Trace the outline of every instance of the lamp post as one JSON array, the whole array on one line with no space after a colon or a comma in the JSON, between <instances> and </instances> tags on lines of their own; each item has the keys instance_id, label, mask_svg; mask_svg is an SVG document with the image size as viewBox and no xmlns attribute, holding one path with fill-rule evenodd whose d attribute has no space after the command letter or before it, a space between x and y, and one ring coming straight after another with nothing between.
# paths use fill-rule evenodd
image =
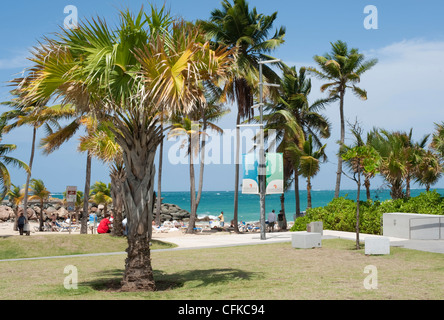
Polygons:
<instances>
[{"instance_id":1,"label":"lamp post","mask_svg":"<svg viewBox=\"0 0 444 320\"><path fill-rule=\"evenodd\" d=\"M265 148L264 135L263 112L263 86L270 86L279 87L279 84L269 84L263 82L263 69L262 71L263 64L281 62L280 58L275 60L259 61L259 92L260 126L259 150L258 171L258 175L260 198L260 240L266 240L265 208L266 184L266 161Z\"/></svg>"}]
</instances>

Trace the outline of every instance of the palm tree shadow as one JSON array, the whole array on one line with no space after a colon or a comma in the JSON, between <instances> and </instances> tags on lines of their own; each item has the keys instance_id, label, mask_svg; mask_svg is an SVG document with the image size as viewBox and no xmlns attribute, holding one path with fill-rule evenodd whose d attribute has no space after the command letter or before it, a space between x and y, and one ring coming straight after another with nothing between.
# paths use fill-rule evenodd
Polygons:
<instances>
[{"instance_id":1,"label":"palm tree shadow","mask_svg":"<svg viewBox=\"0 0 444 320\"><path fill-rule=\"evenodd\" d=\"M212 268L214 269L194 270L186 270L178 273L168 274L160 270L153 270L157 291L167 291L182 287L188 282L195 282L197 283L193 286L197 288L216 284L220 284L242 280L248 280L254 277L260 276L260 273L254 272L249 272L238 269L228 268ZM100 291L120 291L122 277L124 270L122 269L113 269L101 273L102 277L96 280L88 282L83 282L81 285L90 287L95 290Z\"/></svg>"}]
</instances>

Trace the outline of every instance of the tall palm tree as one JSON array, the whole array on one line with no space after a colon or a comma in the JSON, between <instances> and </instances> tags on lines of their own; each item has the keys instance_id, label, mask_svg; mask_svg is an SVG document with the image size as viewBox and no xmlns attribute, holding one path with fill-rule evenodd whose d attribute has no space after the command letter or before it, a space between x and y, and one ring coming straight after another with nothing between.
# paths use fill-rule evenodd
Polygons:
<instances>
[{"instance_id":1,"label":"tall palm tree","mask_svg":"<svg viewBox=\"0 0 444 320\"><path fill-rule=\"evenodd\" d=\"M60 148L65 143L75 136L79 129L84 128L86 137L93 135L97 129L97 120L91 115L86 115L82 114L76 116L71 122L55 131L53 130L48 130L47 135L43 138L41 140L40 144L43 149L43 154L49 154ZM80 233L85 234L87 233L87 228L88 208L91 180L92 155L90 150L86 150L87 154L86 163L86 170L84 194L83 212L81 218L81 226ZM75 114L75 110L74 106L69 106L73 113Z\"/></svg>"},{"instance_id":2,"label":"tall palm tree","mask_svg":"<svg viewBox=\"0 0 444 320\"><path fill-rule=\"evenodd\" d=\"M111 186L111 193L114 215L114 220L112 234L115 236L123 236L122 220L123 220L123 188L122 184L125 179L125 173L123 159L122 150L115 140L115 136L109 128L112 124L108 122L102 122L97 126L97 130L86 136L82 136L80 139L79 150L83 152L88 151L95 157L108 164L110 170Z\"/></svg>"},{"instance_id":3,"label":"tall palm tree","mask_svg":"<svg viewBox=\"0 0 444 320\"><path fill-rule=\"evenodd\" d=\"M116 141L122 149L126 176L123 186L125 196L124 207L128 215L128 246L122 285L122 291L147 290L151 291L156 289L151 263L149 243L151 232L154 204L154 160L157 149L164 136L164 129L160 125L160 111L169 116L178 112L188 113L197 101L206 102L201 84L203 80L215 82L229 73L235 51L220 47L213 50L203 38L199 26L177 20L159 33L153 33L147 28L144 11L134 15L128 11L120 11L120 24L113 30L101 18L81 23L77 29L66 30L54 40L47 40L40 50L45 53L45 59L35 59L32 86L27 89L29 98L59 95L63 102L75 105L78 113L91 112L101 121L110 120Z\"/></svg>"},{"instance_id":4,"label":"tall palm tree","mask_svg":"<svg viewBox=\"0 0 444 320\"><path fill-rule=\"evenodd\" d=\"M312 204L311 189L312 189L311 180L314 176L316 176L320 169L320 162L326 160L325 150L326 146L325 144L315 151L314 148L312 135L309 135L308 139L305 142L304 140L302 149L300 149L296 146L292 146L288 147L288 148L293 156L299 159L300 173L302 176L306 178L307 186L307 209L312 208Z\"/></svg>"},{"instance_id":5,"label":"tall palm tree","mask_svg":"<svg viewBox=\"0 0 444 320\"><path fill-rule=\"evenodd\" d=\"M181 117L179 116L173 124L174 128L168 133L168 138L182 136L186 136L186 141L182 144L187 146L187 153L189 157L190 183L190 202L191 206L190 219L186 233L192 233L194 232L198 206L200 202L203 186L203 179L205 159L205 144L207 133L207 127L220 134L224 131L213 123L229 111L220 106L211 105L205 106L199 106L188 115L190 116ZM196 195L196 185L195 178L194 159L199 155L200 168L198 189Z\"/></svg>"},{"instance_id":6,"label":"tall palm tree","mask_svg":"<svg viewBox=\"0 0 444 320\"><path fill-rule=\"evenodd\" d=\"M30 189L31 195L29 198L31 200L39 200L40 202L40 209L39 230L43 232L43 218L44 202L48 200L50 196L50 191L46 189L46 187L44 183L41 179L31 179L30 185Z\"/></svg>"},{"instance_id":7,"label":"tall palm tree","mask_svg":"<svg viewBox=\"0 0 444 320\"><path fill-rule=\"evenodd\" d=\"M319 69L311 67L307 69L318 78L328 82L321 86L321 92L328 90L329 97L339 99L340 125L340 145L344 145L345 133L344 101L347 88L349 89L358 97L363 100L367 100L367 91L356 86L360 81L362 75L373 67L377 63L377 59L365 60L365 56L355 48L349 49L347 43L339 40L331 44L332 48L330 53L328 53L323 56L315 56L314 59ZM342 173L342 157L338 154L338 167L336 177L335 194L335 198L339 197L340 186Z\"/></svg>"},{"instance_id":8,"label":"tall palm tree","mask_svg":"<svg viewBox=\"0 0 444 320\"><path fill-rule=\"evenodd\" d=\"M241 120L252 116L252 108L255 88L258 82L258 62L284 42L285 28L281 27L274 35L270 37L274 22L277 17L277 11L270 15L258 14L256 8L250 9L247 0L233 0L233 4L227 0L222 0L222 8L213 10L208 21L201 21L202 27L216 44L238 49L238 54L234 68L235 72L225 88L230 100L237 103L237 111L236 126L241 124ZM238 200L240 152L240 129L236 127L235 182L234 199L234 222L235 231L238 232ZM263 70L265 79L269 82L276 83L279 79L276 73L265 64Z\"/></svg>"},{"instance_id":9,"label":"tall palm tree","mask_svg":"<svg viewBox=\"0 0 444 320\"><path fill-rule=\"evenodd\" d=\"M295 145L302 149L304 141L311 135L315 146L319 148L322 146L321 140L330 137L331 126L327 118L320 113L332 99L318 99L310 105L309 96L311 89L311 80L306 76L306 68L299 68L299 74L295 67L289 67L282 63L283 74L280 83L279 96L275 103L272 103L265 109L270 113L263 118L266 120L266 130L273 129L277 131L277 140L281 141L277 151L284 153L284 177L287 182L293 174L296 204L296 217L300 217L299 182L299 167L300 163L299 159L292 156L285 149L291 145Z\"/></svg>"},{"instance_id":10,"label":"tall palm tree","mask_svg":"<svg viewBox=\"0 0 444 320\"><path fill-rule=\"evenodd\" d=\"M73 109L67 108L60 105L50 106L45 105L48 99L42 99L28 100L24 98L25 93L20 88L25 87L29 85L29 78L17 78L10 82L17 84L19 89L14 89L11 93L16 97L9 101L1 103L7 105L13 109L5 112L0 116L8 122L2 128L2 132L7 133L16 128L26 125L31 126L33 129L30 159L28 165L29 170L27 176L24 198L24 215L27 220L27 213L28 193L35 153L35 143L37 132L37 130L43 126L48 133L54 129L52 128L59 128L60 126L58 122L60 120L68 119L73 116Z\"/></svg>"},{"instance_id":11,"label":"tall palm tree","mask_svg":"<svg viewBox=\"0 0 444 320\"><path fill-rule=\"evenodd\" d=\"M9 171L7 167L11 165L25 170L29 175L30 169L28 165L22 161L7 155L13 151L17 148L15 144L6 144L0 143L0 195L0 200L3 200L5 196L8 192L12 184L11 181L11 177ZM6 119L0 117L0 142L3 138L2 137L6 123Z\"/></svg>"}]
</instances>

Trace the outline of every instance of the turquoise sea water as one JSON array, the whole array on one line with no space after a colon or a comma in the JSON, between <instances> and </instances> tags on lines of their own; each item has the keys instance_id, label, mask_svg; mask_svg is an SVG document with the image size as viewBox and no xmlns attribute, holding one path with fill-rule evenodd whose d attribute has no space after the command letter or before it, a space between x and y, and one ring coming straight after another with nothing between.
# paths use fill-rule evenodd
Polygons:
<instances>
[{"instance_id":1,"label":"turquoise sea water","mask_svg":"<svg viewBox=\"0 0 444 320\"><path fill-rule=\"evenodd\" d=\"M198 215L201 217L205 216L216 217L223 211L225 217L225 221L229 221L233 218L234 196L234 191L208 191L202 193L202 197L198 209ZM248 222L255 221L259 221L260 204L258 195L243 194L239 193L239 221L244 221ZM162 192L163 202L175 204L186 210L190 211L190 196L189 192ZM322 190L318 191L312 191L312 207L326 206L334 197L334 190ZM295 212L295 195L293 189L285 193L285 204L286 216L288 220L293 220L293 216ZM266 195L266 210L267 214L273 209L278 213L280 209L280 195ZM371 195L373 200L378 200L383 201L391 198L389 190L372 190ZM355 200L357 192L356 190L342 190L339 196ZM307 200L307 192L304 190L300 190L301 211L306 210ZM412 197L416 196L425 191L424 189L414 189L410 191ZM365 191L362 191L360 198L364 200L366 199ZM444 189L435 189L442 195L444 195ZM54 197L63 198L63 194L53 194Z\"/></svg>"}]
</instances>

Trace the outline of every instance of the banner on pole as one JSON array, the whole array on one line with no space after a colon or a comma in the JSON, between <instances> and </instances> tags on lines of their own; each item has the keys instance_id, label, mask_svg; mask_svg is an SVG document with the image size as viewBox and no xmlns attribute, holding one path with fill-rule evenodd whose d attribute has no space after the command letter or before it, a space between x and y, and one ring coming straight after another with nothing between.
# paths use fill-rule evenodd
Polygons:
<instances>
[{"instance_id":1,"label":"banner on pole","mask_svg":"<svg viewBox=\"0 0 444 320\"><path fill-rule=\"evenodd\" d=\"M243 154L243 170L242 193L244 194L259 194L258 173L258 162L255 153L251 154Z\"/></svg>"},{"instance_id":2,"label":"banner on pole","mask_svg":"<svg viewBox=\"0 0 444 320\"><path fill-rule=\"evenodd\" d=\"M283 153L266 153L266 194L281 194L284 192L283 173ZM243 154L243 170L242 193L245 194L259 194L258 164L257 156L254 152L253 154Z\"/></svg>"},{"instance_id":3,"label":"banner on pole","mask_svg":"<svg viewBox=\"0 0 444 320\"><path fill-rule=\"evenodd\" d=\"M283 165L283 153L266 153L266 194L280 194L284 193L284 185L283 178L284 180Z\"/></svg>"}]
</instances>

